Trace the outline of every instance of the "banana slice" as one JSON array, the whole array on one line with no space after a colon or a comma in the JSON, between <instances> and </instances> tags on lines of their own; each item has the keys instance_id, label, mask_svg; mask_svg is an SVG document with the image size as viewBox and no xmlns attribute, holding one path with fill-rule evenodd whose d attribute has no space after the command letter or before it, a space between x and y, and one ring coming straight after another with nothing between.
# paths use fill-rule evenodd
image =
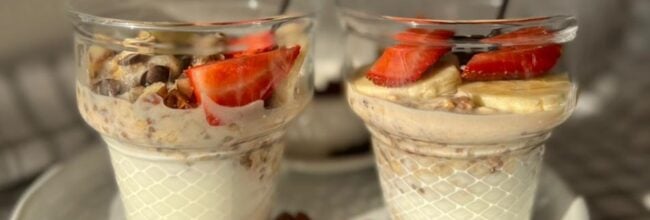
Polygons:
<instances>
[{"instance_id":1,"label":"banana slice","mask_svg":"<svg viewBox=\"0 0 650 220\"><path fill-rule=\"evenodd\" d=\"M457 58L454 56L445 56L427 73L419 80L411 84L400 87L385 87L376 85L362 74L353 81L354 88L358 91L367 95L393 100L403 99L415 101L424 100L429 100L444 95L450 95L455 93L461 81ZM363 74L368 70L363 69Z\"/></svg>"},{"instance_id":2,"label":"banana slice","mask_svg":"<svg viewBox=\"0 0 650 220\"><path fill-rule=\"evenodd\" d=\"M459 92L471 95L474 100L478 105L495 109L500 111L524 114L559 109L566 106L569 95L572 89L572 85L566 74L552 74L544 77L526 80L493 81L468 83L463 85L458 88Z\"/></svg>"}]
</instances>

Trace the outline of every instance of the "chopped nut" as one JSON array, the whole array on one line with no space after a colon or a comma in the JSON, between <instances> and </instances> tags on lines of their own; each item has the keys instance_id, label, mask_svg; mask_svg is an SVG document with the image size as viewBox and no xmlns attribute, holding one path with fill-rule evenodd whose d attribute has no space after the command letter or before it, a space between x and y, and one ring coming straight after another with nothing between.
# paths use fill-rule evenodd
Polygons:
<instances>
[{"instance_id":1,"label":"chopped nut","mask_svg":"<svg viewBox=\"0 0 650 220\"><path fill-rule=\"evenodd\" d=\"M473 110L475 106L474 102L473 101L470 97L462 96L458 97L455 97L451 99L455 107L453 108L457 111L462 112L468 112Z\"/></svg>"},{"instance_id":2,"label":"chopped nut","mask_svg":"<svg viewBox=\"0 0 650 220\"><path fill-rule=\"evenodd\" d=\"M179 91L185 96L188 97L192 97L193 95L193 89L190 82L188 78L181 78L176 80L176 86Z\"/></svg>"},{"instance_id":3,"label":"chopped nut","mask_svg":"<svg viewBox=\"0 0 650 220\"><path fill-rule=\"evenodd\" d=\"M124 87L120 81L112 79L103 79L93 85L93 91L99 94L109 96L117 96L123 93L124 91Z\"/></svg>"},{"instance_id":4,"label":"chopped nut","mask_svg":"<svg viewBox=\"0 0 650 220\"><path fill-rule=\"evenodd\" d=\"M160 82L156 82L144 88L143 94L153 94L155 93L160 95L161 94L161 90L167 90L166 85L165 83ZM161 97L163 97L162 95Z\"/></svg>"},{"instance_id":5,"label":"chopped nut","mask_svg":"<svg viewBox=\"0 0 650 220\"><path fill-rule=\"evenodd\" d=\"M169 93L166 87L162 87L155 93L158 94L161 98L162 96L163 100L166 100L169 95Z\"/></svg>"},{"instance_id":6,"label":"chopped nut","mask_svg":"<svg viewBox=\"0 0 650 220\"><path fill-rule=\"evenodd\" d=\"M435 110L443 110L448 111L453 109L455 105L454 105L453 101L448 98L438 98L431 100L421 105L417 104L414 106L421 106L421 108Z\"/></svg>"},{"instance_id":7,"label":"chopped nut","mask_svg":"<svg viewBox=\"0 0 650 220\"><path fill-rule=\"evenodd\" d=\"M171 108L178 109L188 109L195 108L196 104L191 101L191 99L182 94L179 90L174 89L165 94L167 96L163 96L165 105Z\"/></svg>"}]
</instances>

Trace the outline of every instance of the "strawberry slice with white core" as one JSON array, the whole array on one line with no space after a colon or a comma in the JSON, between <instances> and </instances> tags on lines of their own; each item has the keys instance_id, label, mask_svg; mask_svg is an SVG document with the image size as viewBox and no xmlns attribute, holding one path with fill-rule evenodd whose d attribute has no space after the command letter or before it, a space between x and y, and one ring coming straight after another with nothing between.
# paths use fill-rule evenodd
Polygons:
<instances>
[{"instance_id":1,"label":"strawberry slice with white core","mask_svg":"<svg viewBox=\"0 0 650 220\"><path fill-rule=\"evenodd\" d=\"M265 100L271 95L274 88L289 72L294 64L300 52L300 47L297 46L289 48L283 48L251 55L246 55L239 57L216 62L192 68L187 71L198 102L202 103L202 96L208 97L215 103L222 106L233 107L243 106L258 100ZM219 125L219 121L218 116L206 111L206 117L211 125Z\"/></svg>"}]
</instances>

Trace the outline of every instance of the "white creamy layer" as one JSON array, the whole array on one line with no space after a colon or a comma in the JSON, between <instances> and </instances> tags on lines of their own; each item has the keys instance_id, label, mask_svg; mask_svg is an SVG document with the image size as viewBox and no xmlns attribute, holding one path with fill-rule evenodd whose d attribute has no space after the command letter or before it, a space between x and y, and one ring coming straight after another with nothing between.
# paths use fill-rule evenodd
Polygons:
<instances>
[{"instance_id":1,"label":"white creamy layer","mask_svg":"<svg viewBox=\"0 0 650 220\"><path fill-rule=\"evenodd\" d=\"M172 220L194 219L201 220L226 219L243 220L263 220L268 218L272 204L272 198L283 147L277 142L279 135L269 140L257 140L247 143L252 147L257 146L253 150L230 154L218 154L206 151L184 151L184 160L178 155L163 151L159 152L144 151L140 148L136 148L110 138L104 138L109 147L112 163L128 219L133 220L163 219Z\"/></svg>"}]
</instances>

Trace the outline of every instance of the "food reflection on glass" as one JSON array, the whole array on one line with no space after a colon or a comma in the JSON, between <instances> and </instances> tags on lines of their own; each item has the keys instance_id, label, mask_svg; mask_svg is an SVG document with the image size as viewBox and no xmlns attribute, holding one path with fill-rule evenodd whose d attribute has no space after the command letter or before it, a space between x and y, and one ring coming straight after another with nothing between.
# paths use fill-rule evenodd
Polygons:
<instances>
[{"instance_id":1,"label":"food reflection on glass","mask_svg":"<svg viewBox=\"0 0 650 220\"><path fill-rule=\"evenodd\" d=\"M211 24L204 26L189 24L170 26L166 23L141 23L131 20L131 26L123 26L121 20L113 21L101 18L83 19L87 15L74 13L77 30L75 36L77 64L77 99L80 112L85 121L101 134L108 146L120 193L129 220L150 219L266 219L270 217L274 189L284 148L281 139L287 125L306 105L311 97L310 66L302 65L308 61L309 47L308 41L312 25L309 16L289 16L258 21L254 24Z\"/></svg>"},{"instance_id":2,"label":"food reflection on glass","mask_svg":"<svg viewBox=\"0 0 650 220\"><path fill-rule=\"evenodd\" d=\"M363 119L371 133L384 196L393 219L493 219L512 220L529 219L546 140L552 129L567 119L575 105L576 86L560 63L563 52L563 44L571 40L575 34L575 27L553 29L551 23L574 24L572 17L553 17L511 22L507 20L452 22L431 22L425 19L414 19L417 27L405 28L391 36L391 42L373 63L359 66L347 79L347 97L352 109ZM365 35L381 44L386 39L362 31L365 24L353 23L356 15L347 15L348 25L352 26L350 35ZM379 22L401 24L399 20L383 19ZM478 36L477 30L492 29ZM467 34L467 30L474 30L473 34Z\"/></svg>"}]
</instances>

